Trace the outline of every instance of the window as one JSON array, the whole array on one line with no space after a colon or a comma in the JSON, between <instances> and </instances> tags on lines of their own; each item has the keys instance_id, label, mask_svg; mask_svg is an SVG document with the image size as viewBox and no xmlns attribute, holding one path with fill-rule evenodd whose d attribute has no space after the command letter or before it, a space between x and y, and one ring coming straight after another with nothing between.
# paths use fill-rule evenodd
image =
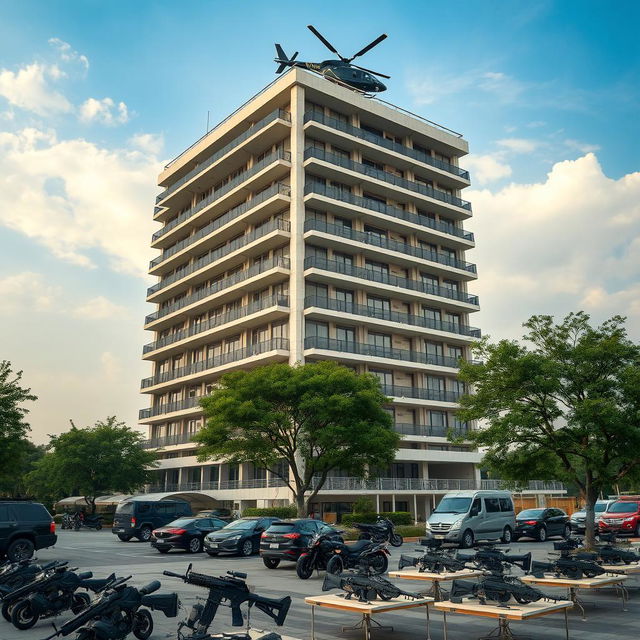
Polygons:
<instances>
[{"instance_id":1,"label":"window","mask_svg":"<svg viewBox=\"0 0 640 640\"><path fill-rule=\"evenodd\" d=\"M500 502L499 498L484 498L485 505L485 509L487 513L491 513L500 512L501 508L500 507Z\"/></svg>"},{"instance_id":2,"label":"window","mask_svg":"<svg viewBox=\"0 0 640 640\"><path fill-rule=\"evenodd\" d=\"M367 260L366 259L365 266L366 269L373 272L381 277L388 277L389 273L389 269L388 265L383 263Z\"/></svg>"},{"instance_id":3,"label":"window","mask_svg":"<svg viewBox=\"0 0 640 640\"><path fill-rule=\"evenodd\" d=\"M338 147L332 146L332 152L336 155L342 159L346 160L350 160L350 152L347 150L342 149Z\"/></svg>"},{"instance_id":4,"label":"window","mask_svg":"<svg viewBox=\"0 0 640 640\"><path fill-rule=\"evenodd\" d=\"M335 298L342 303L341 308L349 309L353 305L354 299L354 295L353 291L341 289L336 289L335 294Z\"/></svg>"},{"instance_id":5,"label":"window","mask_svg":"<svg viewBox=\"0 0 640 640\"><path fill-rule=\"evenodd\" d=\"M447 427L447 416L446 412L442 411L429 411L429 424L432 426L443 427Z\"/></svg>"},{"instance_id":6,"label":"window","mask_svg":"<svg viewBox=\"0 0 640 640\"><path fill-rule=\"evenodd\" d=\"M329 111L329 116L334 119L344 124L348 124L349 122L349 116L336 111L335 111L331 109Z\"/></svg>"},{"instance_id":7,"label":"window","mask_svg":"<svg viewBox=\"0 0 640 640\"><path fill-rule=\"evenodd\" d=\"M311 245L306 245L305 249L305 253L306 257L312 257L319 258L325 260L327 259L327 249L323 247L318 247Z\"/></svg>"},{"instance_id":8,"label":"window","mask_svg":"<svg viewBox=\"0 0 640 640\"><path fill-rule=\"evenodd\" d=\"M373 169L377 171L383 171L383 165L374 161L364 158L363 157L362 163L365 167Z\"/></svg>"},{"instance_id":9,"label":"window","mask_svg":"<svg viewBox=\"0 0 640 640\"><path fill-rule=\"evenodd\" d=\"M195 398L197 395L198 387L193 386L188 388L187 397L190 398Z\"/></svg>"},{"instance_id":10,"label":"window","mask_svg":"<svg viewBox=\"0 0 640 640\"><path fill-rule=\"evenodd\" d=\"M336 252L334 250L333 257L334 261L338 264L339 268L347 269L353 266L353 256L347 254Z\"/></svg>"},{"instance_id":11,"label":"window","mask_svg":"<svg viewBox=\"0 0 640 640\"><path fill-rule=\"evenodd\" d=\"M272 287L273 295L280 297L288 296L289 292L289 281L287 280L286 282L280 283Z\"/></svg>"},{"instance_id":12,"label":"window","mask_svg":"<svg viewBox=\"0 0 640 640\"><path fill-rule=\"evenodd\" d=\"M450 380L450 387L451 391L457 394L462 394L466 393L466 388L465 383L457 379L452 379L454 380Z\"/></svg>"},{"instance_id":13,"label":"window","mask_svg":"<svg viewBox=\"0 0 640 640\"><path fill-rule=\"evenodd\" d=\"M355 328L351 327L337 326L336 329L336 338L338 341L352 344L355 343Z\"/></svg>"},{"instance_id":14,"label":"window","mask_svg":"<svg viewBox=\"0 0 640 640\"><path fill-rule=\"evenodd\" d=\"M425 341L425 347L427 355L442 356L443 354L443 344L429 341Z\"/></svg>"},{"instance_id":15,"label":"window","mask_svg":"<svg viewBox=\"0 0 640 640\"><path fill-rule=\"evenodd\" d=\"M41 505L30 503L18 503L14 509L18 514L19 519L22 520L32 522L44 520L48 520L50 517L45 508Z\"/></svg>"},{"instance_id":16,"label":"window","mask_svg":"<svg viewBox=\"0 0 640 640\"><path fill-rule=\"evenodd\" d=\"M456 328L460 326L460 317L458 314L454 314L447 312L445 312L445 322L446 322L452 325Z\"/></svg>"},{"instance_id":17,"label":"window","mask_svg":"<svg viewBox=\"0 0 640 640\"><path fill-rule=\"evenodd\" d=\"M445 390L445 380L443 377L433 376L426 376L426 388L432 390L441 392Z\"/></svg>"},{"instance_id":18,"label":"window","mask_svg":"<svg viewBox=\"0 0 640 640\"><path fill-rule=\"evenodd\" d=\"M328 339L329 335L329 328L327 323L316 322L307 320L305 326L306 333L306 337L315 337Z\"/></svg>"},{"instance_id":19,"label":"window","mask_svg":"<svg viewBox=\"0 0 640 640\"><path fill-rule=\"evenodd\" d=\"M360 128L365 131L373 134L379 137L383 137L383 131L374 127L364 124L360 124Z\"/></svg>"},{"instance_id":20,"label":"window","mask_svg":"<svg viewBox=\"0 0 640 640\"><path fill-rule=\"evenodd\" d=\"M214 358L218 356L222 353L222 347L221 343L214 343L207 346L207 360Z\"/></svg>"},{"instance_id":21,"label":"window","mask_svg":"<svg viewBox=\"0 0 640 640\"><path fill-rule=\"evenodd\" d=\"M453 292L458 292L459 290L460 283L456 281L450 280L443 280L443 286L447 288Z\"/></svg>"},{"instance_id":22,"label":"window","mask_svg":"<svg viewBox=\"0 0 640 640\"><path fill-rule=\"evenodd\" d=\"M387 203L386 199L376 195L366 192L363 193L363 198L367 200L369 200L382 204L386 205Z\"/></svg>"},{"instance_id":23,"label":"window","mask_svg":"<svg viewBox=\"0 0 640 640\"><path fill-rule=\"evenodd\" d=\"M461 347L455 346L449 346L448 349L448 356L457 360L458 360L463 357L463 350Z\"/></svg>"},{"instance_id":24,"label":"window","mask_svg":"<svg viewBox=\"0 0 640 640\"><path fill-rule=\"evenodd\" d=\"M427 320L435 324L439 323L441 318L439 309L423 306L422 311L423 317Z\"/></svg>"},{"instance_id":25,"label":"window","mask_svg":"<svg viewBox=\"0 0 640 640\"><path fill-rule=\"evenodd\" d=\"M311 220L317 220L326 223L327 219L327 213L311 209L306 211L306 219Z\"/></svg>"},{"instance_id":26,"label":"window","mask_svg":"<svg viewBox=\"0 0 640 640\"><path fill-rule=\"evenodd\" d=\"M257 303L265 299L269 296L269 290L270 289L266 288L259 291L254 292L252 295L252 302Z\"/></svg>"},{"instance_id":27,"label":"window","mask_svg":"<svg viewBox=\"0 0 640 640\"><path fill-rule=\"evenodd\" d=\"M367 306L377 312L380 312L381 315L390 313L390 300L388 299L375 297L373 296L367 296Z\"/></svg>"},{"instance_id":28,"label":"window","mask_svg":"<svg viewBox=\"0 0 640 640\"><path fill-rule=\"evenodd\" d=\"M509 498L499 498L500 508L501 512L513 512L514 510L513 504L511 499Z\"/></svg>"},{"instance_id":29,"label":"window","mask_svg":"<svg viewBox=\"0 0 640 640\"><path fill-rule=\"evenodd\" d=\"M393 375L392 371L385 370L379 369L372 369L368 371L378 378L378 379L382 385L389 386L393 385Z\"/></svg>"},{"instance_id":30,"label":"window","mask_svg":"<svg viewBox=\"0 0 640 640\"><path fill-rule=\"evenodd\" d=\"M432 274L421 272L420 275L422 283L426 286L427 290L432 291L438 289L439 281L438 277Z\"/></svg>"},{"instance_id":31,"label":"window","mask_svg":"<svg viewBox=\"0 0 640 640\"><path fill-rule=\"evenodd\" d=\"M252 335L252 344L255 345L269 340L269 326L267 325L253 330Z\"/></svg>"},{"instance_id":32,"label":"window","mask_svg":"<svg viewBox=\"0 0 640 640\"><path fill-rule=\"evenodd\" d=\"M351 230L352 228L352 224L351 220L344 218L339 217L335 217L334 219L334 223L337 227L341 227L347 230Z\"/></svg>"},{"instance_id":33,"label":"window","mask_svg":"<svg viewBox=\"0 0 640 640\"><path fill-rule=\"evenodd\" d=\"M305 294L307 297L328 298L328 286L325 284L321 284L307 281L305 284Z\"/></svg>"},{"instance_id":34,"label":"window","mask_svg":"<svg viewBox=\"0 0 640 640\"><path fill-rule=\"evenodd\" d=\"M197 432L200 426L200 421L195 419L190 419L188 422L188 433L193 433Z\"/></svg>"},{"instance_id":35,"label":"window","mask_svg":"<svg viewBox=\"0 0 640 640\"><path fill-rule=\"evenodd\" d=\"M368 344L377 348L386 349L391 349L391 345L392 341L391 335L387 334L368 332Z\"/></svg>"},{"instance_id":36,"label":"window","mask_svg":"<svg viewBox=\"0 0 640 640\"><path fill-rule=\"evenodd\" d=\"M228 353L239 350L241 347L241 335L237 335L227 338L225 341L225 353Z\"/></svg>"},{"instance_id":37,"label":"window","mask_svg":"<svg viewBox=\"0 0 640 640\"><path fill-rule=\"evenodd\" d=\"M426 147L415 142L413 142L413 149L419 152L429 156L431 155L431 150Z\"/></svg>"},{"instance_id":38,"label":"window","mask_svg":"<svg viewBox=\"0 0 640 640\"><path fill-rule=\"evenodd\" d=\"M272 339L288 339L288 324L287 320L282 322L272 324Z\"/></svg>"},{"instance_id":39,"label":"window","mask_svg":"<svg viewBox=\"0 0 640 640\"><path fill-rule=\"evenodd\" d=\"M387 239L387 233L385 230L374 227L369 225L365 225L364 231L368 236L368 242L374 242L378 241L378 243Z\"/></svg>"}]
</instances>

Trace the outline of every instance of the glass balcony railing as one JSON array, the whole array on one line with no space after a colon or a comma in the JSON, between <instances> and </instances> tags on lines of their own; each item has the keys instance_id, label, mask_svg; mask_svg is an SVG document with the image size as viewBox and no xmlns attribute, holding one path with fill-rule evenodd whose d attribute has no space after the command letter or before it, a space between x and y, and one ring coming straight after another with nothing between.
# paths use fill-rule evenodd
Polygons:
<instances>
[{"instance_id":1,"label":"glass balcony railing","mask_svg":"<svg viewBox=\"0 0 640 640\"><path fill-rule=\"evenodd\" d=\"M394 426L394 430L403 435L409 435L435 437L447 437L449 432L452 431L457 436L464 436L469 430L469 428L460 426L452 428L441 425L431 425L407 423L396 423Z\"/></svg>"},{"instance_id":2,"label":"glass balcony railing","mask_svg":"<svg viewBox=\"0 0 640 640\"><path fill-rule=\"evenodd\" d=\"M290 225L289 221L281 219L276 219L270 221L256 229L210 252L181 269L164 278L159 282L147 289L147 297L157 292L205 267L214 263L224 257L249 244L275 231L290 232Z\"/></svg>"},{"instance_id":3,"label":"glass balcony railing","mask_svg":"<svg viewBox=\"0 0 640 640\"><path fill-rule=\"evenodd\" d=\"M151 377L143 379L141 383L141 388L146 388L184 377L190 375L210 370L232 362L240 361L253 356L276 350L288 350L289 346L289 340L284 338L275 338L273 339L228 352L217 355L202 361L193 363L167 371L159 373Z\"/></svg>"},{"instance_id":4,"label":"glass balcony railing","mask_svg":"<svg viewBox=\"0 0 640 640\"><path fill-rule=\"evenodd\" d=\"M357 196L346 190L329 186L312 180L305 185L305 195L314 193L320 195L349 204L364 208L408 222L422 226L453 236L461 238L470 242L474 242L474 234L470 232L450 224L435 220L425 215L411 213L404 210L370 198Z\"/></svg>"},{"instance_id":5,"label":"glass balcony railing","mask_svg":"<svg viewBox=\"0 0 640 640\"><path fill-rule=\"evenodd\" d=\"M254 176L271 164L279 160L283 160L290 161L290 153L279 149L261 160L245 171L241 173L192 207L178 215L178 216L159 230L154 233L152 237L152 243L179 225L197 214L205 208Z\"/></svg>"},{"instance_id":6,"label":"glass balcony railing","mask_svg":"<svg viewBox=\"0 0 640 640\"><path fill-rule=\"evenodd\" d=\"M213 317L206 321L191 325L188 329L177 331L148 344L143 347L143 354L145 354L175 343L190 337L203 333L215 328L264 310L274 306L289 307L289 297L282 295L273 295L240 307L234 308L224 313Z\"/></svg>"},{"instance_id":7,"label":"glass balcony railing","mask_svg":"<svg viewBox=\"0 0 640 640\"><path fill-rule=\"evenodd\" d=\"M376 233L356 231L343 225L330 224L321 220L310 219L305 221L304 232L314 230L360 242L387 250L394 251L407 255L452 267L472 273L477 273L475 264L466 262L444 252L424 248L393 240Z\"/></svg>"},{"instance_id":8,"label":"glass balcony railing","mask_svg":"<svg viewBox=\"0 0 640 640\"><path fill-rule=\"evenodd\" d=\"M149 265L150 270L181 250L193 244L247 212L277 194L290 196L290 186L282 183L276 183L256 195L250 200L242 203L223 214L192 235L164 250L161 255L152 260Z\"/></svg>"},{"instance_id":9,"label":"glass balcony railing","mask_svg":"<svg viewBox=\"0 0 640 640\"><path fill-rule=\"evenodd\" d=\"M475 479L390 478L378 478L367 480L354 477L328 477L321 491L350 491L354 492L367 491L435 491L458 490L472 490L480 488ZM314 480L311 488L317 486L318 481Z\"/></svg>"},{"instance_id":10,"label":"glass balcony railing","mask_svg":"<svg viewBox=\"0 0 640 640\"><path fill-rule=\"evenodd\" d=\"M397 397L413 398L430 401L454 403L458 401L462 394L461 392L453 391L448 391L437 389L431 389L419 387L414 387L382 384L382 391L386 396Z\"/></svg>"},{"instance_id":11,"label":"glass balcony railing","mask_svg":"<svg viewBox=\"0 0 640 640\"><path fill-rule=\"evenodd\" d=\"M172 303L162 307L145 318L145 325L168 315L184 307L199 301L234 285L274 268L280 268L289 269L290 265L289 258L278 257L267 260L258 263L249 268L222 279L209 286L204 288L189 295L187 295Z\"/></svg>"},{"instance_id":12,"label":"glass balcony railing","mask_svg":"<svg viewBox=\"0 0 640 640\"><path fill-rule=\"evenodd\" d=\"M314 111L305 113L304 118L305 123L310 121L314 121L385 148L423 163L442 170L468 181L469 177L468 171L464 170L457 166L442 160L440 160L422 152L408 147L363 129Z\"/></svg>"},{"instance_id":13,"label":"glass balcony railing","mask_svg":"<svg viewBox=\"0 0 640 640\"><path fill-rule=\"evenodd\" d=\"M307 296L304 302L305 308L314 307L362 316L414 326L478 338L482 337L480 329L457 323L443 321L426 317L396 312L389 309L382 309L366 305L352 303L336 299L317 296Z\"/></svg>"},{"instance_id":14,"label":"glass balcony railing","mask_svg":"<svg viewBox=\"0 0 640 640\"><path fill-rule=\"evenodd\" d=\"M183 444L190 442L195 433L183 433L179 434L175 434L161 437L153 438L142 441L142 447L146 449L157 448L174 445Z\"/></svg>"},{"instance_id":15,"label":"glass balcony railing","mask_svg":"<svg viewBox=\"0 0 640 640\"><path fill-rule=\"evenodd\" d=\"M459 359L457 358L409 350L374 345L352 341L311 336L304 339L304 349L320 349L345 353L417 363L452 368L459 368Z\"/></svg>"},{"instance_id":16,"label":"glass balcony railing","mask_svg":"<svg viewBox=\"0 0 640 640\"><path fill-rule=\"evenodd\" d=\"M139 412L139 419L146 419L155 416L192 408L197 406L201 397L194 397L168 403L160 404L150 408L141 409Z\"/></svg>"},{"instance_id":17,"label":"glass balcony railing","mask_svg":"<svg viewBox=\"0 0 640 640\"><path fill-rule=\"evenodd\" d=\"M304 260L304 269L316 268L340 274L398 287L458 301L472 305L478 305L478 297L455 289L430 283L406 278L367 268L353 266L340 261L330 260L317 256L310 256Z\"/></svg>"},{"instance_id":18,"label":"glass balcony railing","mask_svg":"<svg viewBox=\"0 0 640 640\"><path fill-rule=\"evenodd\" d=\"M156 197L156 203L158 203L173 193L187 182L205 170L256 133L278 118L290 122L291 118L289 113L281 109L276 109L264 118L254 124L241 134L226 145L214 153L181 178L168 187Z\"/></svg>"},{"instance_id":19,"label":"glass balcony railing","mask_svg":"<svg viewBox=\"0 0 640 640\"><path fill-rule=\"evenodd\" d=\"M304 155L304 159L314 158L382 181L454 206L471 211L471 203L445 192L422 183L408 180L392 173L369 166L321 149L313 148L306 148Z\"/></svg>"}]
</instances>

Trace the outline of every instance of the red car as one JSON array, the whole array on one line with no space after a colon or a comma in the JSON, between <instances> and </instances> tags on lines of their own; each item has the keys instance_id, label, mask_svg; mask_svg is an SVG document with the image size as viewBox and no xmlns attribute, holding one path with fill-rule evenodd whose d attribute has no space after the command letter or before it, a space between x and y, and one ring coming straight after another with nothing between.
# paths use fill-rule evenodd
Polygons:
<instances>
[{"instance_id":1,"label":"red car","mask_svg":"<svg viewBox=\"0 0 640 640\"><path fill-rule=\"evenodd\" d=\"M640 538L640 496L626 496L620 498L609 505L608 510L598 519L598 531L602 533L607 533L616 532L620 534L629 534Z\"/></svg>"}]
</instances>

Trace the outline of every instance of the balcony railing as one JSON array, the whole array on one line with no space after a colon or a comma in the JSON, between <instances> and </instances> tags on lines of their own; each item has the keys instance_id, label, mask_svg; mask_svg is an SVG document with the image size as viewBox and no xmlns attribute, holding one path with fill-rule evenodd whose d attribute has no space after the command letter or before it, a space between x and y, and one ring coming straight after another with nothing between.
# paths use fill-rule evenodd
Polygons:
<instances>
[{"instance_id":1,"label":"balcony railing","mask_svg":"<svg viewBox=\"0 0 640 640\"><path fill-rule=\"evenodd\" d=\"M517 484L514 488L513 484L507 482L500 479L481 479L481 488L489 490L498 490L503 489L517 491L562 491L566 489L565 485L563 483L555 481L542 481L536 480L521 484Z\"/></svg>"},{"instance_id":2,"label":"balcony railing","mask_svg":"<svg viewBox=\"0 0 640 640\"><path fill-rule=\"evenodd\" d=\"M372 318L414 326L478 338L482 337L480 329L461 324L431 319L426 317L396 312L388 309L381 309L366 305L352 303L336 299L316 296L307 296L304 302L305 308L314 307Z\"/></svg>"},{"instance_id":3,"label":"balcony railing","mask_svg":"<svg viewBox=\"0 0 640 640\"><path fill-rule=\"evenodd\" d=\"M279 160L283 160L290 161L290 153L280 149L278 149L261 160L245 171L239 174L220 188L199 202L194 206L178 215L178 216L152 235L152 243L183 222L194 216L205 208L254 176L269 165Z\"/></svg>"},{"instance_id":4,"label":"balcony railing","mask_svg":"<svg viewBox=\"0 0 640 640\"><path fill-rule=\"evenodd\" d=\"M314 111L311 111L304 114L304 122L315 121L353 136L367 141L418 161L424 163L442 170L469 181L469 172L457 166L442 160L437 159L425 153L405 146L363 129Z\"/></svg>"},{"instance_id":5,"label":"balcony railing","mask_svg":"<svg viewBox=\"0 0 640 640\"><path fill-rule=\"evenodd\" d=\"M290 232L290 224L288 220L280 219L274 219L246 234L216 249L210 251L204 256L194 261L185 267L173 273L147 289L147 297L163 289L189 275L215 262L239 249L272 232L277 231Z\"/></svg>"},{"instance_id":6,"label":"balcony railing","mask_svg":"<svg viewBox=\"0 0 640 640\"><path fill-rule=\"evenodd\" d=\"M380 478L365 480L353 477L329 477L322 487L322 491L430 491L457 490L471 490L479 488L475 479L438 479L416 478ZM313 487L317 486L318 482L314 478Z\"/></svg>"},{"instance_id":7,"label":"balcony railing","mask_svg":"<svg viewBox=\"0 0 640 640\"><path fill-rule=\"evenodd\" d=\"M414 398L423 400L453 403L457 403L463 393L456 391L448 391L436 389L430 389L426 388L381 384L383 394L390 397L409 398Z\"/></svg>"},{"instance_id":8,"label":"balcony railing","mask_svg":"<svg viewBox=\"0 0 640 640\"><path fill-rule=\"evenodd\" d=\"M408 180L392 173L351 160L340 155L315 148L306 148L304 155L304 159L314 158L382 181L454 206L471 211L471 203L443 191L422 183Z\"/></svg>"},{"instance_id":9,"label":"balcony railing","mask_svg":"<svg viewBox=\"0 0 640 640\"><path fill-rule=\"evenodd\" d=\"M425 215L411 213L404 210L370 198L357 196L346 190L326 185L312 180L305 185L305 195L315 193L343 202L370 210L428 228L472 242L474 241L474 234L454 225L435 220Z\"/></svg>"},{"instance_id":10,"label":"balcony railing","mask_svg":"<svg viewBox=\"0 0 640 640\"><path fill-rule=\"evenodd\" d=\"M278 118L290 122L290 114L282 109L277 109L264 118L254 124L233 140L198 165L184 176L168 187L156 197L156 204L173 193L180 187L197 175L205 170L235 148L241 144L257 132Z\"/></svg>"},{"instance_id":11,"label":"balcony railing","mask_svg":"<svg viewBox=\"0 0 640 640\"><path fill-rule=\"evenodd\" d=\"M460 426L451 428L441 425L427 425L408 423L396 423L394 426L394 430L403 435L427 436L432 437L447 437L450 431L457 437L466 435L469 431L469 427L464 427Z\"/></svg>"},{"instance_id":12,"label":"balcony railing","mask_svg":"<svg viewBox=\"0 0 640 640\"><path fill-rule=\"evenodd\" d=\"M314 230L349 239L353 241L360 242L373 246L400 253L473 273L477 272L476 265L462 260L443 252L424 248L397 241L377 233L357 231L343 225L331 224L322 220L310 219L305 221L304 232Z\"/></svg>"},{"instance_id":13,"label":"balcony railing","mask_svg":"<svg viewBox=\"0 0 640 640\"><path fill-rule=\"evenodd\" d=\"M200 397L193 397L173 402L156 405L154 407L142 409L139 412L139 419L146 419L155 416L197 407L199 404Z\"/></svg>"},{"instance_id":14,"label":"balcony railing","mask_svg":"<svg viewBox=\"0 0 640 640\"><path fill-rule=\"evenodd\" d=\"M254 265L248 269L238 272L211 285L192 294L186 296L174 302L159 309L145 318L146 324L161 318L182 308L221 291L229 287L274 268L282 268L289 269L290 263L288 258L277 257L266 260Z\"/></svg>"},{"instance_id":15,"label":"balcony railing","mask_svg":"<svg viewBox=\"0 0 640 640\"><path fill-rule=\"evenodd\" d=\"M181 434L177 434L161 437L149 439L142 441L142 447L146 449L157 448L188 443L195 434L193 433L183 433Z\"/></svg>"},{"instance_id":16,"label":"balcony railing","mask_svg":"<svg viewBox=\"0 0 640 640\"><path fill-rule=\"evenodd\" d=\"M304 269L316 268L366 280L403 288L423 293L460 301L472 305L478 305L478 297L449 287L436 285L426 282L406 278L366 268L353 266L334 260L330 260L317 256L310 256L304 260Z\"/></svg>"},{"instance_id":17,"label":"balcony railing","mask_svg":"<svg viewBox=\"0 0 640 640\"><path fill-rule=\"evenodd\" d=\"M275 338L270 340L252 345L226 353L220 354L206 360L194 363L168 371L159 373L151 377L143 379L141 383L141 388L145 388L177 379L186 376L210 370L232 362L238 361L275 350L288 350L289 346L289 340L284 338Z\"/></svg>"},{"instance_id":18,"label":"balcony railing","mask_svg":"<svg viewBox=\"0 0 640 640\"><path fill-rule=\"evenodd\" d=\"M410 350L392 348L345 340L340 340L315 336L311 336L304 339L304 349L321 349L339 352L382 358L445 367L456 368L460 367L458 358L432 354Z\"/></svg>"},{"instance_id":19,"label":"balcony railing","mask_svg":"<svg viewBox=\"0 0 640 640\"><path fill-rule=\"evenodd\" d=\"M145 354L158 349L210 330L274 306L289 307L289 297L281 295L273 295L240 307L234 308L222 314L213 317L206 321L191 326L187 329L174 332L154 342L148 344L143 347L143 354Z\"/></svg>"},{"instance_id":20,"label":"balcony railing","mask_svg":"<svg viewBox=\"0 0 640 640\"><path fill-rule=\"evenodd\" d=\"M144 493L187 491L210 490L232 490L273 488L286 486L284 481L280 478L275 477L266 479L262 478L242 480L229 480L198 482L191 482L176 484L157 484L148 486L144 489Z\"/></svg>"}]
</instances>

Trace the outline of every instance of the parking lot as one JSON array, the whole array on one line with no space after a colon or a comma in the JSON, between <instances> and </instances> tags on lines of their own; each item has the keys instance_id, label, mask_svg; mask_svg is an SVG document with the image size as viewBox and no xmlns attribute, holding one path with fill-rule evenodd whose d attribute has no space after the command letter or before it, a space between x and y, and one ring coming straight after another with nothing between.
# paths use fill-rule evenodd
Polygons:
<instances>
[{"instance_id":1,"label":"parking lot","mask_svg":"<svg viewBox=\"0 0 640 640\"><path fill-rule=\"evenodd\" d=\"M205 590L186 585L178 579L162 576L163 568L182 573L191 561L196 571L221 576L229 569L248 572L248 582L258 594L270 597L291 596L293 601L285 626L278 630L271 625L271 619L256 610L252 614L252 627L277 630L285 635L306 640L311 637L310 625L311 615L310 607L304 603L304 597L321 594L323 574L304 581L297 578L294 563L282 563L275 571L265 568L259 556L240 558L233 556L209 557L203 553L193 555L176 551L163 555L152 549L148 543L119 541L108 528L99 532L90 530L60 531L56 547L39 551L36 556L43 562L55 559L68 560L70 566L93 571L96 578L104 577L113 571L119 576L133 575L132 584L139 586L158 578L162 583L161 591L178 591L182 606L177 619L168 619L160 612L154 613L155 628L152 639L174 638L178 620L185 618L196 597L206 597ZM587 621L582 621L579 615L570 614L570 638L599 640L637 638L640 619L640 594L632 590L627 612L623 612L620 602L610 590L602 590L585 595L586 602L597 602L597 608L587 607ZM373 630L373 640L408 640L425 638L424 617L420 610L387 613L377 617L381 623L395 626L394 632ZM316 610L316 637L320 640L339 638L354 640L362 637L362 631L340 631L341 625L353 625L358 621L355 615ZM564 640L564 617L559 613L527 623L512 623L513 632L545 640ZM451 615L449 619L449 640L468 640L486 635L496 626L493 620ZM44 620L28 631L19 631L0 619L0 640L32 640L44 638L52 632L51 621ZM535 560L546 560L553 542L540 543L523 541L511 545L512 553L532 552ZM220 608L211 630L213 632L232 631L230 609ZM442 614L431 609L431 637L435 640L443 640ZM400 553L412 553L418 545L410 542L397 549L391 548L390 568L396 569ZM424 589L412 581L394 581L402 588L408 591ZM72 616L66 614L56 619L56 624ZM548 589L549 593L562 595L562 590Z\"/></svg>"}]
</instances>

